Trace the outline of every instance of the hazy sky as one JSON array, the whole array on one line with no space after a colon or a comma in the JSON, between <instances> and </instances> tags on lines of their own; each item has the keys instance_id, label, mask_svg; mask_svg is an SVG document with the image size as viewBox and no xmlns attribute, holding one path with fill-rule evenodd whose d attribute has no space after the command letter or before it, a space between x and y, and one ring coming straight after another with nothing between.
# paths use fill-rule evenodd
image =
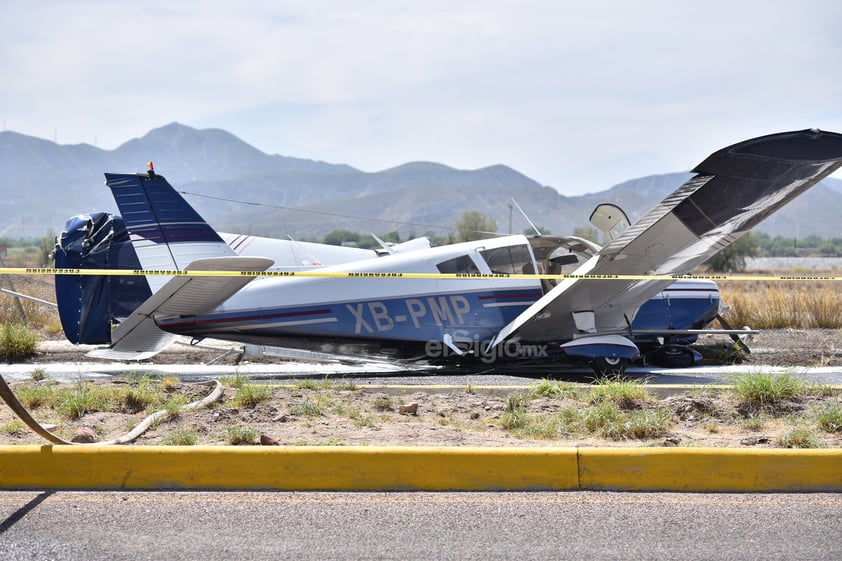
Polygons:
<instances>
[{"instance_id":1,"label":"hazy sky","mask_svg":"<svg viewBox=\"0 0 842 561\"><path fill-rule=\"evenodd\" d=\"M377 171L411 161L435 161L465 170L503 163L567 195L594 192L642 175L689 170L715 149L761 134L814 127L842 132L842 3L837 0L575 1L524 0L442 1L227 1L1 0L0 113L5 129L69 144L87 143L110 149L175 120L197 128L223 128L265 152L348 164L366 171Z\"/></svg>"}]
</instances>

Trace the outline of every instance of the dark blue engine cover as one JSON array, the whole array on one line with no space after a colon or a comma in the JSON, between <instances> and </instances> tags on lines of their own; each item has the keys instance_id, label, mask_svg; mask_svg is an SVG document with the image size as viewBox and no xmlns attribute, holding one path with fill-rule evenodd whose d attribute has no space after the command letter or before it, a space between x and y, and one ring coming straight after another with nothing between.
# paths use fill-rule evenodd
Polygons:
<instances>
[{"instance_id":1,"label":"dark blue engine cover","mask_svg":"<svg viewBox=\"0 0 842 561\"><path fill-rule=\"evenodd\" d=\"M65 335L71 343L100 344L110 343L111 324L113 320L125 318L152 294L144 276L112 276L56 275L55 286L60 318ZM121 217L105 213L94 213L87 215L80 215L68 220L62 233L57 240L55 254L55 267L77 269L121 269L136 270L141 268Z\"/></svg>"}]
</instances>

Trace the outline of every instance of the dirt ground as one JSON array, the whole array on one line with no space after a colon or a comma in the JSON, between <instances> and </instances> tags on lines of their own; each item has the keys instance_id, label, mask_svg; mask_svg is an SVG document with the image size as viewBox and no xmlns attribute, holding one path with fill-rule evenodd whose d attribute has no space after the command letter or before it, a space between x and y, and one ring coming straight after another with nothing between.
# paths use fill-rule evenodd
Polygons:
<instances>
[{"instance_id":1,"label":"dirt ground","mask_svg":"<svg viewBox=\"0 0 842 561\"><path fill-rule=\"evenodd\" d=\"M224 380L224 397L210 408L167 416L138 438L137 445L179 444L226 445L242 440L247 444L367 446L380 445L441 446L664 446L781 447L792 445L794 432L808 430L811 446L842 447L842 431L829 432L816 428L816 416L827 409L842 406L839 390L824 395L790 400L774 410L746 410L732 392L700 389L677 395L656 395L620 407L623 415L646 412L668 416L662 428L640 438L624 432L636 420L621 418L613 435L599 430L584 433L564 425L558 419L598 407L589 401L589 387L581 386L575 395L521 399L524 417L519 424L511 419L512 404L524 390L472 387L431 391L353 385L346 381L321 381L269 386L269 399L256 405L237 404L238 380ZM842 333L835 330L782 330L764 332L753 340L750 362L760 365L789 366L842 366ZM33 415L43 423L54 425L54 432L68 439L85 429L100 441L121 436L148 415L149 411L89 412L72 421L52 408L34 408ZM45 440L19 425L10 409L0 404L0 444L43 444ZM219 356L220 352L183 348L158 355L156 363L201 363ZM49 361L69 362L87 360L75 350L42 353L33 359L33 366ZM207 386L170 381L169 392L186 394L191 401L208 392ZM53 384L50 380L16 382L12 387L20 395L25 387ZM126 381L103 381L96 386L126 389ZM82 392L78 384L63 385Z\"/></svg>"},{"instance_id":2,"label":"dirt ground","mask_svg":"<svg viewBox=\"0 0 842 561\"><path fill-rule=\"evenodd\" d=\"M748 340L751 353L745 358L749 363L767 366L842 366L842 330L830 329L779 329L762 331ZM223 342L215 342L209 347L174 344L144 364L204 364L217 359L219 364L236 364L238 357L235 352L218 361L225 349L234 349L236 345ZM76 347L64 344L51 345L49 341L38 347L40 351L28 361L35 365L53 362L92 362L96 360L84 356L90 347ZM699 339L699 347L726 345L730 340L721 336L706 336ZM259 361L264 362L278 362L284 360L267 356Z\"/></svg>"}]
</instances>

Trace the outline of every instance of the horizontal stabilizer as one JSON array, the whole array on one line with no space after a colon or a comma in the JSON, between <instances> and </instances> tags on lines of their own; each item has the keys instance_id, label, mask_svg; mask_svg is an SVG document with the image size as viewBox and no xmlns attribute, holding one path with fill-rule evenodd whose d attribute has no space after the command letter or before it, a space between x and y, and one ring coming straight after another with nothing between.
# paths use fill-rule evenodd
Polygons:
<instances>
[{"instance_id":1,"label":"horizontal stabilizer","mask_svg":"<svg viewBox=\"0 0 842 561\"><path fill-rule=\"evenodd\" d=\"M119 359L116 353L128 353L129 360L140 360L148 358L164 349L179 336L158 329L155 317L178 315L192 315L212 311L256 277L201 277L179 276L172 278L138 308L112 332L112 343L110 348L91 351L90 356ZM274 264L273 260L259 257L218 257L198 260L188 265L187 271L265 271ZM136 353L139 358L130 356Z\"/></svg>"}]
</instances>

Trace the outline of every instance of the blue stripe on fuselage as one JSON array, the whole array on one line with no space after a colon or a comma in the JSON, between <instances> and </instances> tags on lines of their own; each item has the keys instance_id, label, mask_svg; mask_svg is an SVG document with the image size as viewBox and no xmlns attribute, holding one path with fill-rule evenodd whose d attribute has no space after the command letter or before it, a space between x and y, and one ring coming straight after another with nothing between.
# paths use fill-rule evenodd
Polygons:
<instances>
[{"instance_id":1,"label":"blue stripe on fuselage","mask_svg":"<svg viewBox=\"0 0 842 561\"><path fill-rule=\"evenodd\" d=\"M310 336L315 337L347 337L357 339L381 339L425 342L441 340L442 334L457 329L471 337L475 336L484 339L492 336L542 295L539 290L503 290L440 294L414 295L410 297L383 299L369 299L318 305L231 311L159 320L159 325L162 329L176 333L195 335L234 332L266 337Z\"/></svg>"}]
</instances>

